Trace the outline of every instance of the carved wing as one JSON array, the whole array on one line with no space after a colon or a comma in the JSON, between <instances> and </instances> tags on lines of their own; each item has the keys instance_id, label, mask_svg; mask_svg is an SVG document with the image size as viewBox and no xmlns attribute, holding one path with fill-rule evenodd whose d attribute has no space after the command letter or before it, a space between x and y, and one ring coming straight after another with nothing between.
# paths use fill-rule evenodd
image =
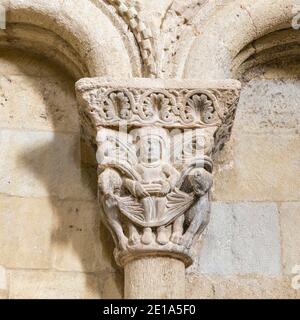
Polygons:
<instances>
[{"instance_id":1,"label":"carved wing","mask_svg":"<svg viewBox=\"0 0 300 320\"><path fill-rule=\"evenodd\" d=\"M189 194L182 191L177 188L175 188L175 190L168 195L167 198L167 206L166 217L167 217L171 220L173 220L179 216L183 214L191 207L195 200L195 198L193 194Z\"/></svg>"},{"instance_id":2,"label":"carved wing","mask_svg":"<svg viewBox=\"0 0 300 320\"><path fill-rule=\"evenodd\" d=\"M198 167L199 168L205 168L207 171L212 172L212 162L210 158L206 156L204 156L201 158L195 159L192 161L182 169L180 177L176 185L177 188L181 188L185 180L192 170Z\"/></svg>"},{"instance_id":3,"label":"carved wing","mask_svg":"<svg viewBox=\"0 0 300 320\"><path fill-rule=\"evenodd\" d=\"M167 196L167 201L165 214L163 218L159 220L149 222L145 221L143 205L131 196L123 197L116 197L118 204L119 209L121 213L134 223L140 226L145 227L158 227L164 225L170 224L177 218L184 213L191 207L195 200L194 195L185 193L177 188Z\"/></svg>"},{"instance_id":4,"label":"carved wing","mask_svg":"<svg viewBox=\"0 0 300 320\"><path fill-rule=\"evenodd\" d=\"M186 130L182 133L176 134L172 136L172 146L173 164L176 168L180 168L180 169L190 163L202 158L211 153L212 149L213 142L210 134L208 134L209 129L192 129Z\"/></svg>"},{"instance_id":5,"label":"carved wing","mask_svg":"<svg viewBox=\"0 0 300 320\"><path fill-rule=\"evenodd\" d=\"M97 142L98 146L97 155L97 160L99 164L100 168L112 167L120 171L125 174L132 179L136 180L140 180L140 174L134 169L138 162L135 147L132 141L132 135L124 133L109 129L103 128L97 133Z\"/></svg>"},{"instance_id":6,"label":"carved wing","mask_svg":"<svg viewBox=\"0 0 300 320\"><path fill-rule=\"evenodd\" d=\"M143 224L144 220L144 209L142 205L134 198L132 196L128 196L126 197L116 197L116 198L118 202L118 206L122 214L123 214L129 219L139 224Z\"/></svg>"}]
</instances>

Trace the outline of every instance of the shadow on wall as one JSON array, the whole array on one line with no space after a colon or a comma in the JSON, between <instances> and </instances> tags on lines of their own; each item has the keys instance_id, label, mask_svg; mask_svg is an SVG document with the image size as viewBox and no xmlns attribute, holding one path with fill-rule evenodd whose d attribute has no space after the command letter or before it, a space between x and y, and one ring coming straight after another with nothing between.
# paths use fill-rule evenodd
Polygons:
<instances>
[{"instance_id":1,"label":"shadow on wall","mask_svg":"<svg viewBox=\"0 0 300 320\"><path fill-rule=\"evenodd\" d=\"M86 290L90 292L89 297L113 298L123 295L123 276L114 263L113 254L113 243L109 233L100 221L99 207L96 199L97 183L95 152L80 139L80 128L75 97L74 86L75 81L59 66L45 63L45 59L23 51L6 49L0 51L0 57L10 64L14 63L18 74L25 75L26 87L23 93L25 101L31 98L29 93L25 93L28 87L34 91L34 95L41 99L45 110L39 110L38 106L33 106L32 122L34 127L29 127L24 123L21 127L27 137L26 147L17 160L17 166L23 167L28 177L24 177L28 182L28 193L25 197L48 197L54 213L52 219L52 228L50 237L51 259L51 270L61 271L78 272L85 276ZM51 69L51 74L47 75L41 68ZM48 230L40 230L41 233L50 231Z\"/></svg>"}]
</instances>

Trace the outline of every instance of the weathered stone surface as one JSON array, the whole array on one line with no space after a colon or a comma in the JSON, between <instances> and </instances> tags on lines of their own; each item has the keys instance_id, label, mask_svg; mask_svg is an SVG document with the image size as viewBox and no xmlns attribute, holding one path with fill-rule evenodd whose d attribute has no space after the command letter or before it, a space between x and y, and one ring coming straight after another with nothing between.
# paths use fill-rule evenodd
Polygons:
<instances>
[{"instance_id":1,"label":"weathered stone surface","mask_svg":"<svg viewBox=\"0 0 300 320\"><path fill-rule=\"evenodd\" d=\"M9 130L4 129L0 131L0 143L1 147L0 162L0 192L12 195L27 197L35 197L56 196L60 198L67 198L88 200L95 199L95 181L93 177L89 177L89 170L85 168L81 168L80 161L80 141L78 135L39 131L31 131Z\"/></svg>"},{"instance_id":2,"label":"weathered stone surface","mask_svg":"<svg viewBox=\"0 0 300 320\"><path fill-rule=\"evenodd\" d=\"M34 268L38 269L49 268L51 265L51 239L52 225L53 207L49 199L30 199L0 195L0 224L1 228L0 237L0 264L10 268Z\"/></svg>"},{"instance_id":3,"label":"weathered stone surface","mask_svg":"<svg viewBox=\"0 0 300 320\"><path fill-rule=\"evenodd\" d=\"M16 48L6 47L0 47L0 60L1 68L0 73L1 77L10 76L20 76L20 78L28 79L29 83L35 79L37 80L41 78L45 79L56 80L58 84L67 80L71 81L70 77L69 77L67 72L62 75L62 70L61 65L57 64L51 59L45 59L45 57L39 54ZM60 90L59 85L57 90L61 91ZM67 106L61 106L64 107L69 107ZM73 91L73 88L70 89Z\"/></svg>"},{"instance_id":4,"label":"weathered stone surface","mask_svg":"<svg viewBox=\"0 0 300 320\"><path fill-rule=\"evenodd\" d=\"M215 175L214 196L215 200L236 201L284 201L288 200L295 201L300 200L300 181L295 173L299 170L300 161L299 110L297 103L297 98L300 94L298 81L287 81L253 80L243 88L240 101L237 110L232 139L222 152L218 160L219 165L215 167Z\"/></svg>"},{"instance_id":5,"label":"weathered stone surface","mask_svg":"<svg viewBox=\"0 0 300 320\"><path fill-rule=\"evenodd\" d=\"M188 50L186 50L175 60L179 62L183 60L185 64L185 68L176 72L177 77L190 78L197 78L201 77L214 78L232 77L232 62L236 57L238 53L242 54L246 46L253 43L253 41L266 35L277 29L281 25L290 25L295 15L292 9L295 4L295 0L280 0L276 1L270 0L260 1L239 0L235 1L222 1L223 7L220 1L214 1L215 8L208 18L201 22L201 15L196 16L193 20L199 31L195 35L195 39L189 45ZM267 62L272 62L272 51L267 60ZM178 66L174 62L174 70ZM227 32L222 31L226 29L231 31ZM251 46L252 52L256 49ZM179 45L184 43L179 40Z\"/></svg>"},{"instance_id":6,"label":"weathered stone surface","mask_svg":"<svg viewBox=\"0 0 300 320\"><path fill-rule=\"evenodd\" d=\"M74 91L74 82L67 72L63 74L60 66L48 60L45 60L42 56L16 49L2 48L0 51L0 63L1 67L0 74L0 127L57 131L70 132L79 132L79 125L77 107Z\"/></svg>"},{"instance_id":7,"label":"weathered stone surface","mask_svg":"<svg viewBox=\"0 0 300 320\"><path fill-rule=\"evenodd\" d=\"M189 56L185 59L186 63L183 76L185 78L197 78L206 77L212 79L214 79L230 77L230 72L227 67L232 59L239 51L239 46L247 45L256 34L252 19L242 5L237 6L231 3L224 3L223 8L220 5L216 4L216 10L212 13L212 17L206 21L205 28L206 32L200 32L204 26L200 23L199 23L198 29L199 34L193 42L190 48ZM239 31L233 38L233 32L219 32L221 25L223 30L233 25L239 25ZM228 18L224 19L224 14ZM199 51L204 54L199 55Z\"/></svg>"},{"instance_id":8,"label":"weathered stone surface","mask_svg":"<svg viewBox=\"0 0 300 320\"><path fill-rule=\"evenodd\" d=\"M190 249L194 241L203 231L207 225L210 208L209 191L212 185L212 154L217 152L220 145L227 143L234 117L234 112L239 95L240 83L231 80L218 82L202 82L187 80L140 79L136 78L126 81L100 77L96 78L83 79L77 82L76 89L86 140L91 140L97 148L99 200L103 210L103 218L113 237L116 246L114 253L118 265L125 268L125 298L184 298L184 267L191 264ZM125 121L126 127L122 132L117 130ZM152 276L147 278L153 269ZM161 284L158 291L157 283ZM178 279L175 284L174 278Z\"/></svg>"},{"instance_id":9,"label":"weathered stone surface","mask_svg":"<svg viewBox=\"0 0 300 320\"><path fill-rule=\"evenodd\" d=\"M101 277L103 280L103 282L101 296L104 299L120 299L124 297L124 282L123 275L120 271L116 273L110 273L106 275L103 274Z\"/></svg>"},{"instance_id":10,"label":"weathered stone surface","mask_svg":"<svg viewBox=\"0 0 300 320\"><path fill-rule=\"evenodd\" d=\"M293 268L297 265L300 265L300 235L299 231L300 225L300 202L291 202L289 203L282 203L279 205L280 219L281 232L282 244L282 254L284 273L289 275L293 272Z\"/></svg>"},{"instance_id":11,"label":"weathered stone surface","mask_svg":"<svg viewBox=\"0 0 300 320\"><path fill-rule=\"evenodd\" d=\"M63 64L68 66L74 72L77 77L89 74L104 74L108 73L116 77L129 77L133 75L140 75L140 61L134 40L131 34L127 35L125 26L119 21L118 15L108 12L107 6L101 2L96 4L90 0L83 3L74 0L68 1L63 1L57 0L49 2L45 1L28 1L10 0L6 6L10 8L8 19L8 27L14 29L3 38L7 41L11 40L11 34L15 35L14 26L21 33L20 38L15 39L15 44L35 51L42 52L46 57L59 60ZM94 27L99 25L99 31ZM134 66L132 71L131 62Z\"/></svg>"},{"instance_id":12,"label":"weathered stone surface","mask_svg":"<svg viewBox=\"0 0 300 320\"><path fill-rule=\"evenodd\" d=\"M203 244L196 263L190 268L189 272L225 275L250 274L254 273L271 276L279 276L281 273L280 241L279 218L276 204L268 203L231 203L215 202L212 207L211 220L207 232L203 237Z\"/></svg>"},{"instance_id":13,"label":"weathered stone surface","mask_svg":"<svg viewBox=\"0 0 300 320\"><path fill-rule=\"evenodd\" d=\"M15 270L10 270L10 281L9 286L10 290L9 297L11 299L24 299L28 298L33 299L93 299L101 298L98 280L97 277L89 274L70 272L63 272L43 271L33 270L29 271Z\"/></svg>"},{"instance_id":14,"label":"weathered stone surface","mask_svg":"<svg viewBox=\"0 0 300 320\"><path fill-rule=\"evenodd\" d=\"M60 79L52 79L47 77L13 76L4 75L0 77L0 127L9 128L45 130L71 132L79 132L79 127L78 114L76 101L74 95L74 82Z\"/></svg>"},{"instance_id":15,"label":"weathered stone surface","mask_svg":"<svg viewBox=\"0 0 300 320\"><path fill-rule=\"evenodd\" d=\"M112 270L113 249L111 236L100 222L100 208L96 201L90 202L73 201L55 201L54 205L55 209L55 213L52 237L52 255L53 267L58 270L63 271L99 272Z\"/></svg>"},{"instance_id":16,"label":"weathered stone surface","mask_svg":"<svg viewBox=\"0 0 300 320\"><path fill-rule=\"evenodd\" d=\"M299 80L300 65L299 64L299 58L292 59L286 58L288 59L279 60L271 64L267 64L259 65L248 70L243 74L243 78L247 81L251 81L252 79L263 80L261 79L268 80L273 84L275 79L275 84L285 83L290 84L297 83ZM294 30L298 36L299 35L298 30ZM286 90L283 88L281 89L284 91ZM292 103L295 101L293 100L290 102ZM294 40L293 36L290 37ZM289 34L286 35L289 36Z\"/></svg>"},{"instance_id":17,"label":"weathered stone surface","mask_svg":"<svg viewBox=\"0 0 300 320\"><path fill-rule=\"evenodd\" d=\"M196 275L198 276L188 275L186 283L186 298L191 299L268 299L300 299L300 290L293 289L291 285L291 277L277 277L255 276L252 275L240 277L226 277L207 275Z\"/></svg>"},{"instance_id":18,"label":"weathered stone surface","mask_svg":"<svg viewBox=\"0 0 300 320\"><path fill-rule=\"evenodd\" d=\"M185 296L185 267L183 262L177 259L162 257L157 257L145 257L131 261L125 265L124 274L125 278L124 293L125 298L130 299L183 299Z\"/></svg>"},{"instance_id":19,"label":"weathered stone surface","mask_svg":"<svg viewBox=\"0 0 300 320\"><path fill-rule=\"evenodd\" d=\"M158 3L154 1L147 1L139 0L135 3L139 3L140 15L143 20L148 22L151 21L152 27L155 23L155 28L158 29L160 28L162 21L164 17L164 14L170 6L174 1L170 0L163 0Z\"/></svg>"},{"instance_id":20,"label":"weathered stone surface","mask_svg":"<svg viewBox=\"0 0 300 320\"><path fill-rule=\"evenodd\" d=\"M95 149L88 142L83 139L81 139L81 151L80 149L81 155L81 163L85 165L90 167L95 168L95 172L96 172L97 164Z\"/></svg>"},{"instance_id":21,"label":"weathered stone surface","mask_svg":"<svg viewBox=\"0 0 300 320\"><path fill-rule=\"evenodd\" d=\"M199 269L188 275L187 297L238 298L299 298L299 292L291 288L291 269L295 263L299 266L299 165L299 81L299 30L292 31L291 23L295 21L295 0L238 0L234 1L178 0L155 0L121 1L0 0L1 4L10 7L7 28L0 31L0 126L6 133L0 133L0 217L0 264L14 269L0 271L0 298L8 297L8 286L13 289L11 297L71 298L76 297L121 297L123 285L120 273L112 273L113 264L109 263L113 250L109 233L100 225L96 217L96 174L94 157L85 147L81 153L84 169L80 163L79 130L76 105L73 93L74 81L67 74L66 69L76 78L108 75L120 79L145 76L187 78L217 79L241 76L246 81L259 77L245 86L234 127L234 137L219 158L220 165L215 167L215 181L214 198L221 201L249 201L243 204L217 203L219 217L212 217L212 228L203 238L204 254L209 258L203 266L220 274L205 274ZM283 277L278 274L278 218L274 202L279 202ZM81 272L23 271L28 268L48 268L50 255L50 266L60 270ZM219 255L226 262L211 268L214 254ZM247 66L259 65L257 70L242 75ZM288 61L290 65L274 66L281 61ZM51 60L59 61L62 65L53 66ZM10 194L11 203L3 199ZM72 133L67 137L57 132ZM269 81L274 78L286 81ZM95 270L99 278L91 274Z\"/></svg>"},{"instance_id":22,"label":"weathered stone surface","mask_svg":"<svg viewBox=\"0 0 300 320\"><path fill-rule=\"evenodd\" d=\"M262 135L266 134L287 135L299 134L300 130L300 110L298 104L300 97L300 81L298 80L291 81L287 80L252 80L243 88L237 110L234 128L234 132L237 137L241 133L252 133Z\"/></svg>"},{"instance_id":23,"label":"weathered stone surface","mask_svg":"<svg viewBox=\"0 0 300 320\"><path fill-rule=\"evenodd\" d=\"M296 201L300 199L300 180L298 175L300 163L300 135L281 135L283 136L271 135L241 134L232 138L232 145L226 149L227 153L222 155L221 165L215 167L214 188L213 195L215 200L222 201Z\"/></svg>"},{"instance_id":24,"label":"weathered stone surface","mask_svg":"<svg viewBox=\"0 0 300 320\"><path fill-rule=\"evenodd\" d=\"M234 80L205 82L188 80L143 79L117 80L106 77L80 79L76 84L76 91L80 107L81 118L84 129L84 137L96 146L96 156L98 164L98 193L103 212L103 219L113 236L116 248L114 254L117 264L123 267L138 257L158 255L182 260L187 267L192 263L190 251L194 241L203 231L207 225L210 208L210 190L212 186L212 157L229 138L240 91L240 83Z\"/></svg>"}]
</instances>

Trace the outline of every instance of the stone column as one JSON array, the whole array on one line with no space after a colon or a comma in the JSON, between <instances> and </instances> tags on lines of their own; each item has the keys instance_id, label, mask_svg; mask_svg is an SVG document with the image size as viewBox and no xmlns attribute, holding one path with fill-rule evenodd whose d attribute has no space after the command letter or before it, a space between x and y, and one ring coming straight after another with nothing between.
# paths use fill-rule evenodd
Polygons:
<instances>
[{"instance_id":1,"label":"stone column","mask_svg":"<svg viewBox=\"0 0 300 320\"><path fill-rule=\"evenodd\" d=\"M240 89L239 82L232 80L210 82L152 79L128 79L123 81L105 78L81 79L76 86L85 138L95 145L98 164L99 201L103 220L111 232L115 245L114 254L117 264L125 269L125 298L185 298L185 268L192 264L194 256L193 245L208 224L210 215L210 192L213 181L213 158L229 138L233 122Z\"/></svg>"},{"instance_id":2,"label":"stone column","mask_svg":"<svg viewBox=\"0 0 300 320\"><path fill-rule=\"evenodd\" d=\"M124 267L125 282L124 295L126 299L185 299L185 266L183 262L177 259L166 257L152 257L146 257L133 260L127 263Z\"/></svg>"}]
</instances>

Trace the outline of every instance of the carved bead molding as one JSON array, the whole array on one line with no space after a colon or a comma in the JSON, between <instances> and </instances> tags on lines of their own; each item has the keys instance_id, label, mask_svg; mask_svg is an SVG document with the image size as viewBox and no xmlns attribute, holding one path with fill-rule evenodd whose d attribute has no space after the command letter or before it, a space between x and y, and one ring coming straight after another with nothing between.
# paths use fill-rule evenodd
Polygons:
<instances>
[{"instance_id":1,"label":"carved bead molding","mask_svg":"<svg viewBox=\"0 0 300 320\"><path fill-rule=\"evenodd\" d=\"M213 157L229 138L240 92L240 85L238 81L230 80L215 82L206 82L178 80L142 79L115 80L106 78L81 79L76 86L84 135L97 147L99 201L102 208L103 220L111 232L116 246L114 253L117 263L122 266L132 259L147 255L176 257L189 266L193 260L193 244L205 228L209 220L210 210L210 191L212 184Z\"/></svg>"}]
</instances>

